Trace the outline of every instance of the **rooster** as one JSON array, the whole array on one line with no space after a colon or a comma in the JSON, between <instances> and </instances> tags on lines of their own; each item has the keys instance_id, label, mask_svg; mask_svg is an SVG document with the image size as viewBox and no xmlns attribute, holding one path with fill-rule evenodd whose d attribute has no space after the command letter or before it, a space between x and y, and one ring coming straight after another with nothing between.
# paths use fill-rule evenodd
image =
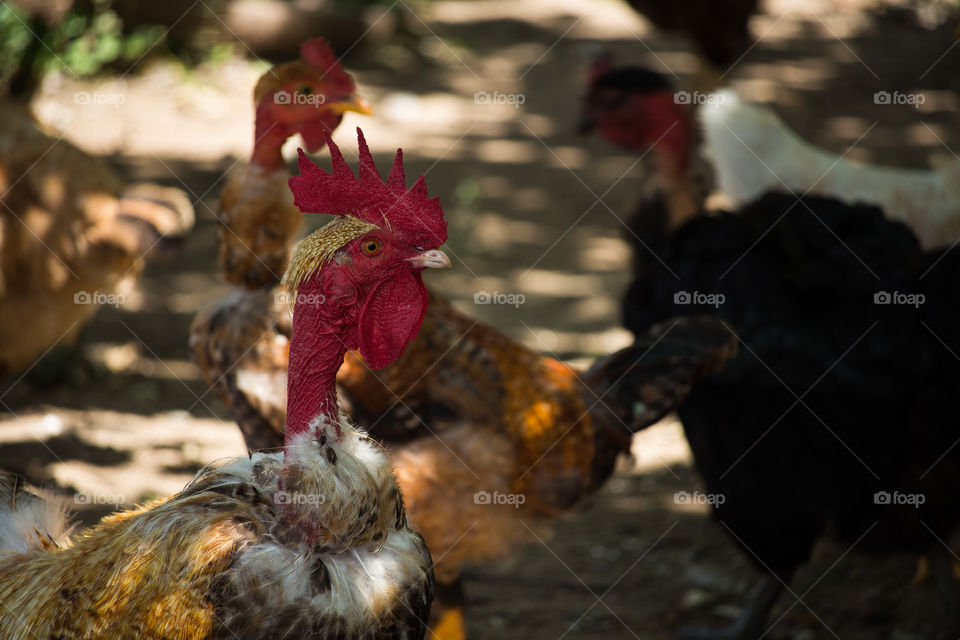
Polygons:
<instances>
[{"instance_id":1,"label":"rooster","mask_svg":"<svg viewBox=\"0 0 960 640\"><path fill-rule=\"evenodd\" d=\"M901 221L910 227L926 251L951 245L960 239L960 160L953 160L934 170L922 170L864 165L815 147L800 138L769 108L745 102L730 88L717 93L712 103L700 109L699 117L705 140L705 153L713 162L721 189L738 208L769 190L789 190L796 193L827 196L851 203L863 202L879 206L890 219Z\"/></svg>"},{"instance_id":2,"label":"rooster","mask_svg":"<svg viewBox=\"0 0 960 640\"><path fill-rule=\"evenodd\" d=\"M767 615L798 566L809 558L814 542L828 531L854 548L880 553L912 552L929 554L946 614L947 638L960 634L960 603L951 568L951 552L944 544L960 523L956 487L960 482L960 454L955 448L954 387L960 368L953 354L960 345L960 308L954 291L960 257L948 251L924 252L906 225L886 219L879 208L819 197L768 194L732 213L718 210L705 215L688 188L690 114L670 98L670 90L650 86L622 86L620 99L609 100L610 83L601 78L587 91L586 105L601 136L642 153L653 144L662 195L644 203L631 224L638 251L636 277L623 299L625 324L640 336L652 325L680 312L709 313L736 329L742 352L726 368L699 382L678 411L698 469L709 493L724 496L712 513L766 576L736 625L716 637L752 640L768 635Z\"/></svg>"},{"instance_id":3,"label":"rooster","mask_svg":"<svg viewBox=\"0 0 960 640\"><path fill-rule=\"evenodd\" d=\"M0 637L13 640L38 638L86 639L341 638L422 638L433 593L432 560L423 539L408 524L401 494L384 450L338 410L334 376L348 349L358 349L372 366L384 366L396 358L419 329L428 300L421 273L426 268L450 266L447 257L436 248L446 240L446 226L438 199L428 198L422 178L407 190L400 153L386 182L381 181L360 133L360 174L357 178L343 163L330 175L301 157L301 175L290 183L300 208L337 215L334 220L299 243L286 274L293 307L286 433L281 450L208 466L180 493L107 518L68 544L57 543L63 532L61 515L6 476L0 478L0 541L8 546L0 556Z\"/></svg>"},{"instance_id":4,"label":"rooster","mask_svg":"<svg viewBox=\"0 0 960 640\"><path fill-rule=\"evenodd\" d=\"M102 301L119 300L118 288L138 275L145 260L184 236L193 226L194 211L187 197L180 190L143 183L126 187L104 164L67 142L43 132L33 118L19 106L0 104L3 132L0 136L0 347L0 376L24 370L56 345L70 345Z\"/></svg>"},{"instance_id":5,"label":"rooster","mask_svg":"<svg viewBox=\"0 0 960 640\"><path fill-rule=\"evenodd\" d=\"M464 637L461 574L463 564L504 558L533 536L525 523L546 527L552 518L578 505L610 476L617 455L628 450L632 433L670 412L685 395L693 381L721 366L735 351L735 342L720 322L690 318L658 327L631 346L596 362L589 371L580 371L532 351L461 312L433 293L420 333L395 363L374 374L364 352L349 352L338 375L340 390L356 419L371 426L370 435L386 445L408 504L411 521L422 533L437 559L438 596L432 615L431 632L443 638ZM242 430L248 449L279 447L286 419L280 391L287 386L287 370L282 358L294 330L284 315L284 297L265 289L254 296L237 296L206 321L195 323L192 343L196 360ZM245 317L243 340L224 343L229 334L204 331L211 323ZM485 503L497 496L524 496L522 505ZM270 353L273 360L254 358L235 348L240 344L255 344L252 353ZM335 174L344 164L337 148L330 146Z\"/></svg>"}]
</instances>

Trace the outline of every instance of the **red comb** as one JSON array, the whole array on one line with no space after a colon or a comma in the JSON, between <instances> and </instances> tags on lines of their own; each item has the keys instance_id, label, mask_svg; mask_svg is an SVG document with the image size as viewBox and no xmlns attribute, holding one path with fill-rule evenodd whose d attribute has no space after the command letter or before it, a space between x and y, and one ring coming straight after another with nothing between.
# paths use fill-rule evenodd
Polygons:
<instances>
[{"instance_id":1,"label":"red comb","mask_svg":"<svg viewBox=\"0 0 960 640\"><path fill-rule=\"evenodd\" d=\"M289 185L294 197L294 203L302 212L352 216L398 233L404 241L413 246L428 249L439 247L447 240L446 224L438 197L427 198L427 188L422 174L407 190L402 157L402 150L398 149L393 166L386 180L382 181L361 130L357 128L359 152L359 177L355 177L337 146L327 133L327 142L332 162L332 174L324 171L299 150L298 166L300 174L289 179Z\"/></svg>"},{"instance_id":2,"label":"red comb","mask_svg":"<svg viewBox=\"0 0 960 640\"><path fill-rule=\"evenodd\" d=\"M322 73L327 73L340 65L332 49L325 39L321 38L315 38L302 43L300 48L301 58L314 68Z\"/></svg>"}]
</instances>

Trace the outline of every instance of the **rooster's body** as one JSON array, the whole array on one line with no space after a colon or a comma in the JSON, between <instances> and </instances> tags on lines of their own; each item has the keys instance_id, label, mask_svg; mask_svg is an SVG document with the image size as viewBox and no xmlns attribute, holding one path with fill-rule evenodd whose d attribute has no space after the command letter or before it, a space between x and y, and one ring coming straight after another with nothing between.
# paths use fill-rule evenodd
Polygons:
<instances>
[{"instance_id":1,"label":"rooster's body","mask_svg":"<svg viewBox=\"0 0 960 640\"><path fill-rule=\"evenodd\" d=\"M6 609L0 617L0 636L9 640L42 638L83 639L125 639L302 638L416 637L417 617L426 620L432 591L428 552L420 537L405 525L403 506L386 458L363 433L350 430L342 444L332 441L305 460L295 485L289 482L291 469L281 472L283 454L256 454L201 473L180 493L109 517L60 548L51 548L61 515L51 506L45 514L36 504L38 499L8 480L0 497L9 510L4 516L18 513L18 503L25 503L24 524L36 537L19 545L23 551L0 550L0 597ZM331 532L348 532L338 543L349 550L324 551L319 543L311 549L285 538L285 523L278 513L285 504L322 496L323 520ZM369 478L375 479L375 492L368 486ZM368 514L378 515L373 523L368 522Z\"/></svg>"},{"instance_id":2,"label":"rooster's body","mask_svg":"<svg viewBox=\"0 0 960 640\"><path fill-rule=\"evenodd\" d=\"M294 206L287 184L289 173L285 166L277 169L268 169L256 164L246 164L230 172L220 196L220 222L219 261L224 275L230 283L251 290L277 284L286 266L291 246L302 221L302 215Z\"/></svg>"}]
</instances>

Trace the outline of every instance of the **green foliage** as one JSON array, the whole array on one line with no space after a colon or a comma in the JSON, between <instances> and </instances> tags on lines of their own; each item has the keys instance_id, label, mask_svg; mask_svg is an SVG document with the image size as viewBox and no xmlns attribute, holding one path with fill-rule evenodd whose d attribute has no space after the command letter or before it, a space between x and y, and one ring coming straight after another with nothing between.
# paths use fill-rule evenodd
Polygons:
<instances>
[{"instance_id":1,"label":"green foliage","mask_svg":"<svg viewBox=\"0 0 960 640\"><path fill-rule=\"evenodd\" d=\"M48 25L41 19L32 20L26 12L8 3L0 3L0 80L7 81L16 74L33 76L37 80L48 72L60 70L77 77L91 76L111 68L125 70L151 53L165 51L166 29L163 25L143 25L126 29L120 17L112 8L112 0L94 0L89 3L77 3L57 25Z\"/></svg>"},{"instance_id":2,"label":"green foliage","mask_svg":"<svg viewBox=\"0 0 960 640\"><path fill-rule=\"evenodd\" d=\"M0 78L7 78L15 72L32 36L26 25L26 16L19 10L3 2L0 6Z\"/></svg>"},{"instance_id":3,"label":"green foliage","mask_svg":"<svg viewBox=\"0 0 960 640\"><path fill-rule=\"evenodd\" d=\"M44 40L52 52L45 62L45 71L64 70L76 76L87 76L96 74L109 65L120 62L132 64L164 43L166 29L160 25L150 25L138 26L126 34L120 17L111 9L109 0L103 0L94 3L94 13L86 14L71 11L58 28L53 29Z\"/></svg>"},{"instance_id":4,"label":"green foliage","mask_svg":"<svg viewBox=\"0 0 960 640\"><path fill-rule=\"evenodd\" d=\"M237 46L232 42L225 42L214 45L210 49L207 58L207 62L211 64L218 65L225 63L237 56Z\"/></svg>"}]
</instances>

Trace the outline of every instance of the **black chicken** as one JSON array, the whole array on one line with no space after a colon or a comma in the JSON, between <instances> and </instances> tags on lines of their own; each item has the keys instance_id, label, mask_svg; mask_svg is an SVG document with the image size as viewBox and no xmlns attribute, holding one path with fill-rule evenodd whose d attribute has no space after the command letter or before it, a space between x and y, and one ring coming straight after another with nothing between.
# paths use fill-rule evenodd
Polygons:
<instances>
[{"instance_id":1,"label":"black chicken","mask_svg":"<svg viewBox=\"0 0 960 640\"><path fill-rule=\"evenodd\" d=\"M662 319L686 313L721 317L739 337L742 351L726 367L701 381L678 411L707 492L725 496L713 513L766 576L742 618L719 637L753 639L766 635L768 613L797 567L808 560L815 540L828 531L857 550L928 553L947 615L948 638L960 634L960 598L951 571L951 551L944 545L960 520L960 429L954 415L955 385L960 379L960 301L954 284L960 272L960 252L924 253L906 226L884 219L880 208L848 205L832 199L770 193L737 212L704 212L686 192L691 124L688 111L663 94L671 92L654 82L629 83L647 75L620 71L593 79L584 110L595 129L617 144L640 151L654 143L662 194L643 203L630 225L636 247L635 279L622 301L626 326L638 334Z\"/></svg>"}]
</instances>

